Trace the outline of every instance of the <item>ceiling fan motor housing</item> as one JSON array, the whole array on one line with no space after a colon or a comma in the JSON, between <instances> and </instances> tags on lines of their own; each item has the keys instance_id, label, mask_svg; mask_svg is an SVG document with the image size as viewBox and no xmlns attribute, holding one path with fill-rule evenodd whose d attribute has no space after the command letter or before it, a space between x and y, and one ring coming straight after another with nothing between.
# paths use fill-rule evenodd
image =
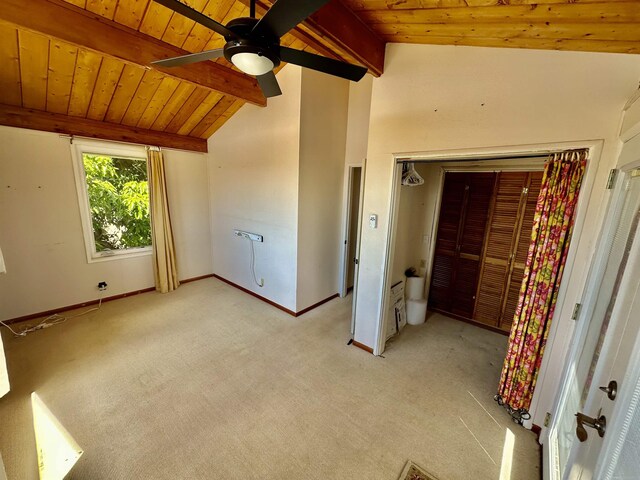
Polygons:
<instances>
[{"instance_id":1,"label":"ceiling fan motor housing","mask_svg":"<svg viewBox=\"0 0 640 480\"><path fill-rule=\"evenodd\" d=\"M274 64L274 68L280 64L279 51L279 39L277 38L251 35L253 27L259 20L255 18L245 17L241 17L232 20L227 24L227 28L236 34L236 37L226 36L227 42L224 47L224 55L227 60L232 62L231 58L238 53L251 53L268 58Z\"/></svg>"}]
</instances>

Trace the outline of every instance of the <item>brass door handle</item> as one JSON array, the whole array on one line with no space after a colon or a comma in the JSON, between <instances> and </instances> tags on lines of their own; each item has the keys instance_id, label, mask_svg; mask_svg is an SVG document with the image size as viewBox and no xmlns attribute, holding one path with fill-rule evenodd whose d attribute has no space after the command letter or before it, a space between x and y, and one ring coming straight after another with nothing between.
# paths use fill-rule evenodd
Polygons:
<instances>
[{"instance_id":1,"label":"brass door handle","mask_svg":"<svg viewBox=\"0 0 640 480\"><path fill-rule=\"evenodd\" d=\"M606 429L606 418L599 410L597 418L593 418L579 412L576 415L577 421L576 434L580 442L586 441L588 437L588 434L585 427L594 428L598 433L600 437L604 437Z\"/></svg>"}]
</instances>

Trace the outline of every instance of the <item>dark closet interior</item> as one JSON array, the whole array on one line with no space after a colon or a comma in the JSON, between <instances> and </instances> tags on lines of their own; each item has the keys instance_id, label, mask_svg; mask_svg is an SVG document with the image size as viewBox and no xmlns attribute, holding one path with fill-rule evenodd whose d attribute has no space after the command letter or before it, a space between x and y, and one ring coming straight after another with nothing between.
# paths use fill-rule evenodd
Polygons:
<instances>
[{"instance_id":1,"label":"dark closet interior","mask_svg":"<svg viewBox=\"0 0 640 480\"><path fill-rule=\"evenodd\" d=\"M542 171L524 172L446 172L445 177L438 223L429 296L429 308L461 319L478 323L503 332L509 332L516 308L527 255L536 203L542 178Z\"/></svg>"}]
</instances>

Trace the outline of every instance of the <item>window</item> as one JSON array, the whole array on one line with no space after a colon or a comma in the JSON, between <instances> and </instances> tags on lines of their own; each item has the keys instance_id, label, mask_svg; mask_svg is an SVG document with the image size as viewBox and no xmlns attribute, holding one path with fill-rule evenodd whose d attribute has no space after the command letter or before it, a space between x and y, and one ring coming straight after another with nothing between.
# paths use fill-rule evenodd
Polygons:
<instances>
[{"instance_id":1,"label":"window","mask_svg":"<svg viewBox=\"0 0 640 480\"><path fill-rule=\"evenodd\" d=\"M73 143L74 163L81 215L87 252L87 258L89 262L147 254L151 253L151 233L148 178L145 150L138 147L115 146L98 142L83 141Z\"/></svg>"}]
</instances>

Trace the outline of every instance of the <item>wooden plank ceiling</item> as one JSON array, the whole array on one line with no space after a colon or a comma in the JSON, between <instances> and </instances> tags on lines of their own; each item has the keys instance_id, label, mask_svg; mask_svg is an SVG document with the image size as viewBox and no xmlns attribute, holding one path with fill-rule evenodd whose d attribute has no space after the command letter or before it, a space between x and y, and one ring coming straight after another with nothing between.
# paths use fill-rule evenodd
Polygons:
<instances>
[{"instance_id":1,"label":"wooden plank ceiling","mask_svg":"<svg viewBox=\"0 0 640 480\"><path fill-rule=\"evenodd\" d=\"M361 18L386 42L497 47L509 47L618 53L640 53L640 2L635 0L461 0L343 0L345 4Z\"/></svg>"},{"instance_id":2,"label":"wooden plank ceiling","mask_svg":"<svg viewBox=\"0 0 640 480\"><path fill-rule=\"evenodd\" d=\"M201 151L206 151L206 140L246 102L262 105L267 104L254 79L241 73L224 59L172 69L148 68L150 60L223 47L224 39L206 28L150 0L31 0L26 3L20 0L4 0L8 3L0 11L0 61L4 66L0 71L0 124L28 127L30 123L42 130L49 122L50 130L104 138L157 144ZM356 63L366 64L370 53L339 47L339 40L302 25L281 38L283 45ZM186 4L223 23L248 14L248 0L183 0ZM384 44L377 38L379 55L367 65L378 75L382 71ZM259 3L258 14L263 13L272 2ZM74 117L66 130L64 126L67 117ZM166 141L158 142L160 132L166 135Z\"/></svg>"},{"instance_id":3,"label":"wooden plank ceiling","mask_svg":"<svg viewBox=\"0 0 640 480\"><path fill-rule=\"evenodd\" d=\"M205 151L207 139L247 102L263 106L266 102L253 78L240 73L224 59L171 69L149 68L151 60L222 47L222 37L150 0L3 0L0 20L0 123L95 137ZM640 0L373 0L334 0L282 38L284 45L367 66L373 75L382 75L385 42L395 42L632 53L640 53ZM248 14L248 0L183 0L186 4L223 23ZM262 15L274 0L257 0L257 15Z\"/></svg>"}]
</instances>

